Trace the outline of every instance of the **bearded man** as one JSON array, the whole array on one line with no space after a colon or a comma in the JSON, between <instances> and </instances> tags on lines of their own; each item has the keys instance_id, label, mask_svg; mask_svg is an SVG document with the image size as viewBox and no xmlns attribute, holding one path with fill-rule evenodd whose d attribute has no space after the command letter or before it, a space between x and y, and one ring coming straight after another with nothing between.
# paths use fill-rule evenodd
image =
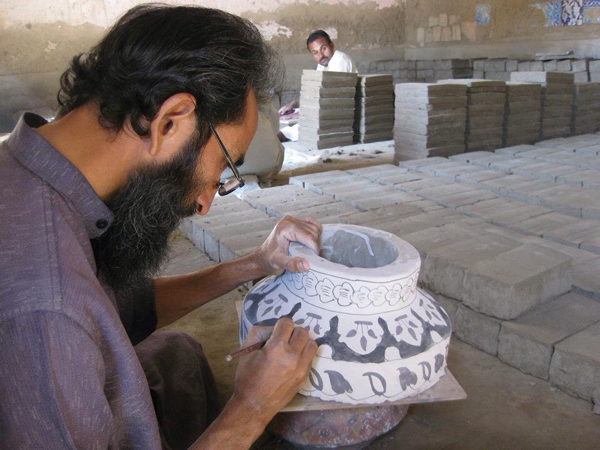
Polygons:
<instances>
[{"instance_id":1,"label":"bearded man","mask_svg":"<svg viewBox=\"0 0 600 450\"><path fill-rule=\"evenodd\" d=\"M0 239L0 448L141 448L248 448L272 418L292 397L306 379L317 345L288 319L281 320L270 330L251 330L247 343L257 342L272 333L264 348L243 358L238 366L234 393L222 412L218 410L214 380L199 344L181 333L152 332L245 282L270 274L309 269L306 260L287 256L289 241L297 240L316 250L321 227L315 220L282 219L261 247L248 256L186 275L152 279L164 258L168 237L184 216L208 213L216 192L224 196L244 183L233 165L241 162L257 126L257 106L267 98L279 64L253 24L215 9L143 5L128 11L90 52L75 57L61 79L59 117L49 123L34 114L25 114L0 149L0 208L3 220ZM233 181L222 185L220 175L227 166L238 176Z\"/></svg>"}]
</instances>

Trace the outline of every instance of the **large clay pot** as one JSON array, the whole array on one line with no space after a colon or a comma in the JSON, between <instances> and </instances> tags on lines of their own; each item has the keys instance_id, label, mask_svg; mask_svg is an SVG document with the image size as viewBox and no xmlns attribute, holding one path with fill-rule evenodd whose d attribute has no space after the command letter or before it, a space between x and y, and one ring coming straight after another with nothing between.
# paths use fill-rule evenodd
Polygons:
<instances>
[{"instance_id":1,"label":"large clay pot","mask_svg":"<svg viewBox=\"0 0 600 450\"><path fill-rule=\"evenodd\" d=\"M289 254L307 259L312 269L304 273L286 272L279 276L266 278L252 288L244 298L239 339L243 340L252 325L273 325L280 317L287 317L308 330L319 346L308 380L299 392L304 395L351 404L377 404L413 396L433 386L445 372L451 325L447 314L429 295L416 288L421 261L418 252L408 243L389 233L368 228L343 224L325 225L321 238L321 256L299 243L290 244Z\"/></svg>"}]
</instances>

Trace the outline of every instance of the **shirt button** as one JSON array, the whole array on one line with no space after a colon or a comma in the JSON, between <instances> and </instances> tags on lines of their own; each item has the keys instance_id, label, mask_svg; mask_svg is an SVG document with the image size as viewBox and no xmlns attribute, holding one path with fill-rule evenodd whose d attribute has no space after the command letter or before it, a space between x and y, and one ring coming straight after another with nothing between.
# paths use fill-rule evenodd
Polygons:
<instances>
[{"instance_id":1,"label":"shirt button","mask_svg":"<svg viewBox=\"0 0 600 450\"><path fill-rule=\"evenodd\" d=\"M108 222L104 219L101 219L96 222L96 226L97 228L102 230L106 228L108 226Z\"/></svg>"}]
</instances>

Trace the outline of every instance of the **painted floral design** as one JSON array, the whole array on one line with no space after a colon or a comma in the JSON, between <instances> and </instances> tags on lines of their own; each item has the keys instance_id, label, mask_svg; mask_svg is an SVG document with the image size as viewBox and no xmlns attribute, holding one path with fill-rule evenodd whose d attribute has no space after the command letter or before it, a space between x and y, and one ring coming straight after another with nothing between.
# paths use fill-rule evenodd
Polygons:
<instances>
[{"instance_id":1,"label":"painted floral design","mask_svg":"<svg viewBox=\"0 0 600 450\"><path fill-rule=\"evenodd\" d=\"M418 377L416 373L405 367L398 368L399 374L399 378L401 387L404 392L408 388L413 389L412 386L416 385L418 381Z\"/></svg>"},{"instance_id":2,"label":"painted floral design","mask_svg":"<svg viewBox=\"0 0 600 450\"><path fill-rule=\"evenodd\" d=\"M282 279L284 283L288 288L288 289L293 290L294 284L294 273L287 271L285 271L281 276Z\"/></svg>"},{"instance_id":3,"label":"painted floral design","mask_svg":"<svg viewBox=\"0 0 600 450\"><path fill-rule=\"evenodd\" d=\"M325 303L328 303L335 300L334 291L335 286L332 281L328 277L322 281L319 281L316 286L316 291L320 297L321 301Z\"/></svg>"},{"instance_id":4,"label":"painted floral design","mask_svg":"<svg viewBox=\"0 0 600 450\"><path fill-rule=\"evenodd\" d=\"M410 313L402 314L393 319L394 322L390 328L391 333L396 338L398 342L403 341L415 346L421 345L422 336L424 331L421 321L414 315L411 309Z\"/></svg>"},{"instance_id":5,"label":"painted floral design","mask_svg":"<svg viewBox=\"0 0 600 450\"><path fill-rule=\"evenodd\" d=\"M423 357L406 359L392 364L385 370L362 370L359 365L352 367L337 367L334 361L322 361L323 365L311 368L307 382L300 390L302 394L320 398L326 400L334 400L346 403L358 404L362 403L377 404L384 401L397 400L423 391L438 382L444 371L447 348L440 353L434 352Z\"/></svg>"},{"instance_id":6,"label":"painted floral design","mask_svg":"<svg viewBox=\"0 0 600 450\"><path fill-rule=\"evenodd\" d=\"M367 372L362 375L368 377L370 385L372 390L375 395L381 396L385 394L387 389L387 383L384 377L378 373L374 372Z\"/></svg>"},{"instance_id":7,"label":"painted floral design","mask_svg":"<svg viewBox=\"0 0 600 450\"><path fill-rule=\"evenodd\" d=\"M380 341L383 334L381 328L373 322L364 320L366 321L354 321L354 327L346 331L340 333L340 341L344 343L357 353L364 354L370 353L376 348Z\"/></svg>"},{"instance_id":8,"label":"painted floral design","mask_svg":"<svg viewBox=\"0 0 600 450\"><path fill-rule=\"evenodd\" d=\"M401 298L403 302L407 302L416 292L416 283L411 276L406 284L402 287L401 292Z\"/></svg>"},{"instance_id":9,"label":"painted floral design","mask_svg":"<svg viewBox=\"0 0 600 450\"><path fill-rule=\"evenodd\" d=\"M379 286L375 289L371 290L368 294L368 299L374 306L378 307L383 305L387 301L386 297L388 293L388 289L383 286Z\"/></svg>"},{"instance_id":10,"label":"painted floral design","mask_svg":"<svg viewBox=\"0 0 600 450\"><path fill-rule=\"evenodd\" d=\"M583 0L563 0L561 3L561 24L564 26L574 26L583 24L583 10L584 12Z\"/></svg>"},{"instance_id":11,"label":"painted floral design","mask_svg":"<svg viewBox=\"0 0 600 450\"><path fill-rule=\"evenodd\" d=\"M396 283L397 284L394 284L392 289L388 291L386 295L386 299L390 304L391 306L395 306L401 299L401 292L402 288L401 285Z\"/></svg>"},{"instance_id":12,"label":"painted floral design","mask_svg":"<svg viewBox=\"0 0 600 450\"><path fill-rule=\"evenodd\" d=\"M296 290L299 290L303 288L303 282L304 274L300 272L298 273L293 273L292 278L293 284Z\"/></svg>"},{"instance_id":13,"label":"painted floral design","mask_svg":"<svg viewBox=\"0 0 600 450\"><path fill-rule=\"evenodd\" d=\"M264 300L261 304L259 310L258 315L262 320L275 316L276 318L285 314L281 311L284 306L289 303L289 299L280 293L276 298L272 298Z\"/></svg>"},{"instance_id":14,"label":"painted floral design","mask_svg":"<svg viewBox=\"0 0 600 450\"><path fill-rule=\"evenodd\" d=\"M421 306L422 310L420 315L425 315L422 318L432 325L436 326L445 325L447 321L440 315L438 310L432 301L431 297L424 295L419 301L419 306Z\"/></svg>"},{"instance_id":15,"label":"painted floral design","mask_svg":"<svg viewBox=\"0 0 600 450\"><path fill-rule=\"evenodd\" d=\"M353 301L354 289L348 282L344 282L341 286L336 286L333 292L335 297L336 297L339 305L342 306L349 306Z\"/></svg>"},{"instance_id":16,"label":"painted floral design","mask_svg":"<svg viewBox=\"0 0 600 450\"><path fill-rule=\"evenodd\" d=\"M340 373L336 371L330 370L326 370L325 372L329 377L330 384L333 391L337 394L352 393L353 389L351 385L345 377Z\"/></svg>"},{"instance_id":17,"label":"painted floral design","mask_svg":"<svg viewBox=\"0 0 600 450\"><path fill-rule=\"evenodd\" d=\"M352 297L352 301L360 308L365 308L369 306L372 302L368 298L370 291L369 289L363 286L357 291L355 291Z\"/></svg>"},{"instance_id":18,"label":"painted floral design","mask_svg":"<svg viewBox=\"0 0 600 450\"><path fill-rule=\"evenodd\" d=\"M407 279L406 283L394 283L392 289L379 285L372 289L362 285L357 291L349 282L345 281L336 285L330 278L326 277L320 279L311 271L307 273L295 273L285 272L282 277L285 285L292 291L300 291L308 297L319 297L320 302L329 303L336 300L339 305L345 307L353 304L362 309L372 305L376 307L384 306L387 301L391 307L401 302L406 303L413 299L416 292L415 275Z\"/></svg>"},{"instance_id":19,"label":"painted floral design","mask_svg":"<svg viewBox=\"0 0 600 450\"><path fill-rule=\"evenodd\" d=\"M305 317L299 317L298 319L294 319L295 324L302 327L307 330L311 334L311 338L319 337L323 336L326 330L324 330L321 324L323 317L315 313L307 312Z\"/></svg>"},{"instance_id":20,"label":"painted floral design","mask_svg":"<svg viewBox=\"0 0 600 450\"><path fill-rule=\"evenodd\" d=\"M312 297L318 295L316 288L319 281L315 275L311 272L309 272L303 276L303 284L307 295Z\"/></svg>"}]
</instances>

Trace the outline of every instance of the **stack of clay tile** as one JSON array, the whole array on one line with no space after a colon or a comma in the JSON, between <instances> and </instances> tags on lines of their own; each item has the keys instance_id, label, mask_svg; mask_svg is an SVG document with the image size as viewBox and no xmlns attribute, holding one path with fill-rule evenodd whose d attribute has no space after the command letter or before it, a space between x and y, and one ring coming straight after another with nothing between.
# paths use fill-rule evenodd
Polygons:
<instances>
[{"instance_id":1,"label":"stack of clay tile","mask_svg":"<svg viewBox=\"0 0 600 450\"><path fill-rule=\"evenodd\" d=\"M541 124L541 85L537 84L509 82L507 83L506 104L504 126L503 147L508 147L525 144L534 144L540 140Z\"/></svg>"},{"instance_id":2,"label":"stack of clay tile","mask_svg":"<svg viewBox=\"0 0 600 450\"><path fill-rule=\"evenodd\" d=\"M299 129L299 143L308 148L320 149L353 144L353 130L357 74L327 71L303 70L301 85Z\"/></svg>"},{"instance_id":3,"label":"stack of clay tile","mask_svg":"<svg viewBox=\"0 0 600 450\"><path fill-rule=\"evenodd\" d=\"M541 139L544 140L553 138L569 136L571 132L573 100L574 78L573 73L543 72L516 72L511 75L511 81L516 82L521 82L538 83L542 85L542 92Z\"/></svg>"},{"instance_id":4,"label":"stack of clay tile","mask_svg":"<svg viewBox=\"0 0 600 450\"><path fill-rule=\"evenodd\" d=\"M473 79L463 79L461 80L450 80L440 81L440 83L455 83L467 86L467 121L465 143L467 152L476 151L492 151L502 147L503 128L506 97L506 83L502 81Z\"/></svg>"},{"instance_id":5,"label":"stack of clay tile","mask_svg":"<svg viewBox=\"0 0 600 450\"><path fill-rule=\"evenodd\" d=\"M448 156L463 153L465 149L465 134L467 106L466 86L454 84L405 83L395 85L395 124L394 129L395 151L394 164L407 160L425 158L429 156Z\"/></svg>"},{"instance_id":6,"label":"stack of clay tile","mask_svg":"<svg viewBox=\"0 0 600 450\"><path fill-rule=\"evenodd\" d=\"M364 143L375 142L393 139L394 115L394 98L393 77L390 75L359 75L356 90L356 98L354 128L354 142L359 143Z\"/></svg>"},{"instance_id":7,"label":"stack of clay tile","mask_svg":"<svg viewBox=\"0 0 600 450\"><path fill-rule=\"evenodd\" d=\"M596 132L600 130L600 82L592 82L588 83L576 83L574 86L573 109L572 133L578 135L592 133Z\"/></svg>"},{"instance_id":8,"label":"stack of clay tile","mask_svg":"<svg viewBox=\"0 0 600 450\"><path fill-rule=\"evenodd\" d=\"M473 73L471 60L465 59L451 59L449 60L437 60L433 61L434 78L437 80L450 79L455 79L472 78Z\"/></svg>"}]
</instances>

